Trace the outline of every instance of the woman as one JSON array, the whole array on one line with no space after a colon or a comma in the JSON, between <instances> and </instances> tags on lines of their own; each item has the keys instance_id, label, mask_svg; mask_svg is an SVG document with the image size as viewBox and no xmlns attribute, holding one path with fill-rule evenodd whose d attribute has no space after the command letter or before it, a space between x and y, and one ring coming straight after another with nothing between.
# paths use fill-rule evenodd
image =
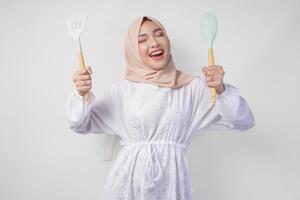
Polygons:
<instances>
[{"instance_id":1,"label":"woman","mask_svg":"<svg viewBox=\"0 0 300 200\"><path fill-rule=\"evenodd\" d=\"M78 133L106 133L111 136L116 135L120 137L122 148L112 166L106 180L102 195L103 200L129 199L134 200L158 199L167 200L193 200L193 195L186 154L186 150L194 135L204 130L219 130L232 129L242 131L246 130L254 126L254 119L251 111L247 103L238 93L238 89L234 86L223 82L224 71L221 65L205 66L202 71L205 76L205 80L197 76L190 75L176 69L170 50L170 43L164 27L155 19L148 16L144 16L135 20L129 27L125 43L125 51L127 66L126 75L123 79L112 85L104 97L95 102L95 95L91 92L93 102L89 105L85 104L83 96L91 89L91 69L75 72L73 78L77 90L72 93L67 103L67 113L71 129ZM210 87L216 88L218 96L215 104L211 104L211 96Z\"/></svg>"}]
</instances>

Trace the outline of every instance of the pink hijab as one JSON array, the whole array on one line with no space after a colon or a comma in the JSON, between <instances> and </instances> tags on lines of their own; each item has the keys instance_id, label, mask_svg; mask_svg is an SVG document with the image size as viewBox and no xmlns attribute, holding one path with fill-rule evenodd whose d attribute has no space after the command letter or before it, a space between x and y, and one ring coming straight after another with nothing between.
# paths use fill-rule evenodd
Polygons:
<instances>
[{"instance_id":1,"label":"pink hijab","mask_svg":"<svg viewBox=\"0 0 300 200\"><path fill-rule=\"evenodd\" d=\"M147 16L142 16L133 21L130 25L128 29L128 33L126 34L125 47L125 56L127 64L125 79L131 80L137 82L141 82L148 83L156 85L163 87L175 88L179 88L189 83L196 78L196 76L187 74L179 70L177 70L172 58L171 54L169 62L165 67L161 69L152 69L143 64L139 56L138 47L138 37L140 29L142 23L144 18L147 18L159 26L163 31L168 38L166 31L162 25L159 21L151 17Z\"/></svg>"}]
</instances>

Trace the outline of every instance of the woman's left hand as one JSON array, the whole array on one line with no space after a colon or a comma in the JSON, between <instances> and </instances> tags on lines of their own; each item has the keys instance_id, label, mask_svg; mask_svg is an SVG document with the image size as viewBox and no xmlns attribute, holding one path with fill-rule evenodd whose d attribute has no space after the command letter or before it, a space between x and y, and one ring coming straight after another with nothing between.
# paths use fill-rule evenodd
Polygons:
<instances>
[{"instance_id":1,"label":"woman's left hand","mask_svg":"<svg viewBox=\"0 0 300 200\"><path fill-rule=\"evenodd\" d=\"M211 87L215 88L217 93L220 94L225 90L225 85L224 87L223 79L225 72L222 66L218 65L211 65L209 66L204 66L202 69L202 71L205 76L208 86Z\"/></svg>"}]
</instances>

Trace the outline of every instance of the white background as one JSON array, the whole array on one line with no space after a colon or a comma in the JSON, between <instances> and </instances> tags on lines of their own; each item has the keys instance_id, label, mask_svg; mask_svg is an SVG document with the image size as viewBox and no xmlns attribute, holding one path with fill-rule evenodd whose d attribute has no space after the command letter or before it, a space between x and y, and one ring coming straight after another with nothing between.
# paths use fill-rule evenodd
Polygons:
<instances>
[{"instance_id":1,"label":"white background","mask_svg":"<svg viewBox=\"0 0 300 200\"><path fill-rule=\"evenodd\" d=\"M0 0L0 69L1 79L0 90L1 94L0 115L0 200L99 200L101 190L111 163L102 163L104 135L95 134L83 135L74 133L69 129L65 114L66 99L75 88L72 81L72 74L78 67L75 44L67 31L65 20L68 16L85 13L89 15L88 25L82 39L86 63L93 67L93 91L99 99L108 86L123 77L125 72L124 37L128 26L133 20L142 15L149 15L159 20L165 27L170 37L174 61L178 68L188 73L200 75L202 66L207 63L207 45L201 35L200 24L202 14L212 10L219 18L219 31L214 44L216 64L222 65L226 71L224 81L238 87L241 95L246 99L254 114L256 123L255 127L243 133L229 131L206 133L198 133L188 151L189 163L196 200L300 200L300 168L299 155L300 151L299 104L300 99L298 77L300 72L299 68L300 2L296 0L277 1L239 1L235 0L219 1L214 0L192 1L103 1L98 0L72 1L63 0L49 1L8 1Z\"/></svg>"}]
</instances>

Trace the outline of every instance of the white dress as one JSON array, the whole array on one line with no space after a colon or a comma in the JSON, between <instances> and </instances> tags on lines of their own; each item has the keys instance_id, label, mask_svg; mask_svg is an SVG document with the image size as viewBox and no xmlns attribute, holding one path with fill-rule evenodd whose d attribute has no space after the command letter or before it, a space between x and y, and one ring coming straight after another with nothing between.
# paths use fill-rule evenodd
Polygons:
<instances>
[{"instance_id":1,"label":"white dress","mask_svg":"<svg viewBox=\"0 0 300 200\"><path fill-rule=\"evenodd\" d=\"M239 131L243 131L255 126L254 118L246 101L240 96L236 87L230 84L225 83L225 91L217 96L216 105L211 104L211 91L204 79L198 77L188 84L178 89L166 88L144 83L135 82L123 79L113 84L103 97L96 101L94 94L92 92L92 103L88 106L84 103L83 98L75 90L68 99L66 110L71 129L78 133L96 133L117 134L121 139L122 148L113 162L102 190L102 200L194 200L192 187L188 169L186 151L194 135L204 130L218 130L233 129Z\"/></svg>"}]
</instances>

